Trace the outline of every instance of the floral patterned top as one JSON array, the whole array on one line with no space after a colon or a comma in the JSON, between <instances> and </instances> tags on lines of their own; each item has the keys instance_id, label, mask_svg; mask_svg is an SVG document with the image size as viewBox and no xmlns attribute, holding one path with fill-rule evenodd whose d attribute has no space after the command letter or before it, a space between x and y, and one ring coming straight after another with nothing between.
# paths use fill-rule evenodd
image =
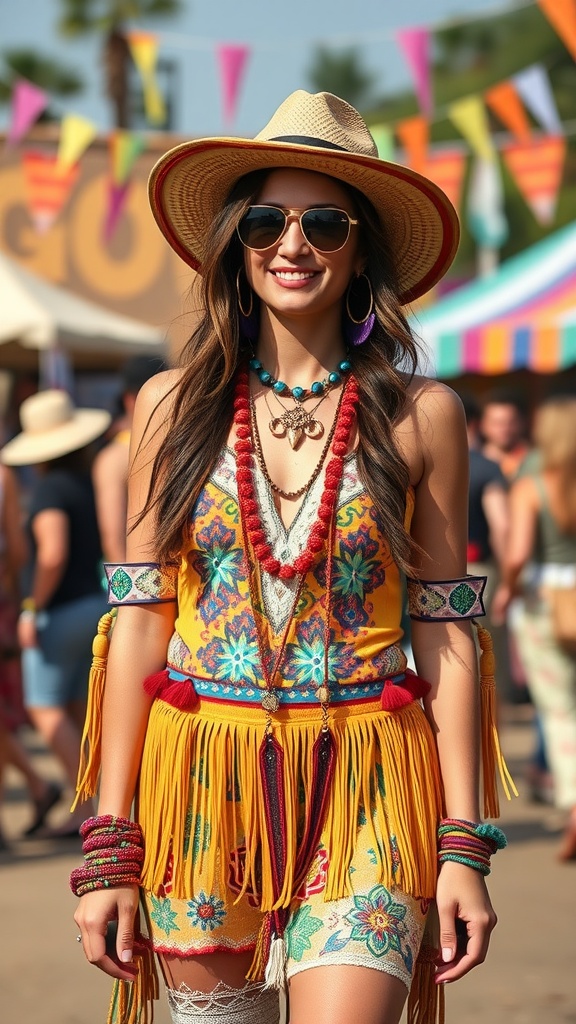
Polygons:
<instances>
[{"instance_id":1,"label":"floral patterned top","mask_svg":"<svg viewBox=\"0 0 576 1024\"><path fill-rule=\"evenodd\" d=\"M225 680L240 687L264 686L255 618L259 616L263 654L273 664L275 651L291 614L297 582L281 580L262 571L255 609L252 605L238 504L233 451L224 449L195 506L178 573L178 614L168 653L168 666L199 680ZM407 662L400 646L401 589L400 576L380 528L378 516L358 476L354 453L347 457L339 496L334 550L329 665L330 683L345 685L370 682L404 670ZM318 685L323 682L326 560L320 557L305 579L298 606L291 623L280 671L283 687ZM275 557L293 557L303 549L320 499L323 481L319 478L308 493L289 529L285 528L277 512L269 485L258 470L256 481L262 516ZM412 494L407 504L407 519L412 515Z\"/></svg>"}]
</instances>

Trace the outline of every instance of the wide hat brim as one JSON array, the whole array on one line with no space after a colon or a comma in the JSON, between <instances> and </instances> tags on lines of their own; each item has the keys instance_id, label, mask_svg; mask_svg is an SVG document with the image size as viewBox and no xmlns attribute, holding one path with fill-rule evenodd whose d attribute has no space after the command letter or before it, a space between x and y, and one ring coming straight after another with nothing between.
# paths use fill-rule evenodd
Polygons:
<instances>
[{"instance_id":1,"label":"wide hat brim","mask_svg":"<svg viewBox=\"0 0 576 1024\"><path fill-rule=\"evenodd\" d=\"M403 304L418 298L435 285L447 271L456 254L460 233L457 213L445 193L430 180L407 167L373 157L310 145L224 137L195 140L178 145L161 157L152 170L149 181L149 198L154 217L170 245L184 261L196 270L201 271L206 240L214 220L235 183L243 176L256 170L284 167L314 171L334 177L365 194L377 211L395 260L399 297Z\"/></svg>"},{"instance_id":2,"label":"wide hat brim","mask_svg":"<svg viewBox=\"0 0 576 1024\"><path fill-rule=\"evenodd\" d=\"M75 410L73 417L66 422L42 431L24 431L6 444L0 451L0 460L7 465L33 465L50 461L80 449L103 434L111 422L112 416L105 410L81 410Z\"/></svg>"}]
</instances>

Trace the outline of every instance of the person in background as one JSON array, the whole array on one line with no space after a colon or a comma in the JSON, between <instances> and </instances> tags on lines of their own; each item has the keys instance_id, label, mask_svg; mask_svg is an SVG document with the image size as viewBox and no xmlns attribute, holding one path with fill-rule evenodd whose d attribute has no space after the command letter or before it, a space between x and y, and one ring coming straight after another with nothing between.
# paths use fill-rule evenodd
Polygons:
<instances>
[{"instance_id":1,"label":"person in background","mask_svg":"<svg viewBox=\"0 0 576 1024\"><path fill-rule=\"evenodd\" d=\"M522 401L518 395L511 391L503 390L494 390L484 397L482 404L482 412L480 420L480 433L483 440L482 451L485 457L497 463L507 480L513 480L532 449L527 434L527 421L526 412Z\"/></svg>"},{"instance_id":2,"label":"person in background","mask_svg":"<svg viewBox=\"0 0 576 1024\"><path fill-rule=\"evenodd\" d=\"M78 765L81 733L86 707L86 692L91 659L91 642L99 616L107 606L100 580L101 549L89 468L91 454L88 446L104 432L111 419L109 413L97 409L75 410L67 393L49 389L24 400L20 412L22 431L0 450L2 463L13 466L32 465L39 470L30 496L28 530L32 556L25 575L27 585L18 624L18 636L22 654L24 702L33 725L59 761L70 784L74 787ZM81 815L76 814L52 835L77 835Z\"/></svg>"},{"instance_id":3,"label":"person in background","mask_svg":"<svg viewBox=\"0 0 576 1024\"><path fill-rule=\"evenodd\" d=\"M127 492L130 434L136 397L143 384L157 373L166 368L162 358L139 355L127 361L121 370L121 397L122 414L119 421L120 427L110 442L104 446L95 458L92 473L95 492L97 514L104 557L107 562L118 563L125 561Z\"/></svg>"},{"instance_id":4,"label":"person in background","mask_svg":"<svg viewBox=\"0 0 576 1024\"><path fill-rule=\"evenodd\" d=\"M17 624L20 588L19 578L27 557L27 545L21 522L20 504L16 477L7 467L0 465L0 800L2 771L7 764L14 766L24 777L33 807L33 819L24 834L31 837L43 826L47 814L60 798L62 790L57 783L44 779L35 769L17 731L26 721L27 716L23 705L20 656L17 635ZM0 828L0 849L6 848L7 844Z\"/></svg>"},{"instance_id":5,"label":"person in background","mask_svg":"<svg viewBox=\"0 0 576 1024\"><path fill-rule=\"evenodd\" d=\"M469 449L470 468L468 512L468 547L467 552L468 572L473 575L482 575L488 577L485 594L487 611L490 615L490 606L499 578L500 567L505 554L508 537L509 519L507 489L507 482L497 463L481 454L480 419L480 407L471 394L461 394L466 420ZM490 622L496 660L498 693L502 699L509 699L513 684L510 676L508 638L505 625L498 626Z\"/></svg>"},{"instance_id":6,"label":"person in background","mask_svg":"<svg viewBox=\"0 0 576 1024\"><path fill-rule=\"evenodd\" d=\"M551 603L555 592L576 588L576 397L558 397L545 402L537 411L533 434L542 467L517 479L511 490L511 520L510 539L504 564L503 579L493 601L493 616L502 619L514 595L521 589L524 595L524 608L514 625L532 699L541 717L548 758L553 777L556 805L567 812L567 824L558 857L564 861L576 859L576 655L564 649L555 637Z\"/></svg>"}]
</instances>

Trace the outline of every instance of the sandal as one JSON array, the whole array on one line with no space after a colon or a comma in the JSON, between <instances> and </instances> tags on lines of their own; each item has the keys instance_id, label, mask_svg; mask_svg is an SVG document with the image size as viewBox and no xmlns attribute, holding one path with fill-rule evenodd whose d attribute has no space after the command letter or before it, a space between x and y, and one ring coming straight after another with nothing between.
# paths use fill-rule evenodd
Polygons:
<instances>
[{"instance_id":1,"label":"sandal","mask_svg":"<svg viewBox=\"0 0 576 1024\"><path fill-rule=\"evenodd\" d=\"M62 787L55 782L48 782L45 795L41 798L33 801L34 810L35 814L32 822L23 833L23 838L28 838L33 836L42 829L47 815L52 808L56 805L61 798L63 791Z\"/></svg>"}]
</instances>

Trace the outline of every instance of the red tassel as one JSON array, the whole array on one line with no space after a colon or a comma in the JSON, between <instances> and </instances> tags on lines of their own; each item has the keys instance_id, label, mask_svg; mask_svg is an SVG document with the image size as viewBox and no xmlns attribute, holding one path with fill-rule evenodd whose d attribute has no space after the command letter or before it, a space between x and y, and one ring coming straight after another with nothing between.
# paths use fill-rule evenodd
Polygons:
<instances>
[{"instance_id":1,"label":"red tassel","mask_svg":"<svg viewBox=\"0 0 576 1024\"><path fill-rule=\"evenodd\" d=\"M384 685L381 696L381 706L383 710L390 711L398 710L427 695L430 689L430 684L413 673L408 671L402 683L395 683L390 679L386 679Z\"/></svg>"},{"instance_id":2,"label":"red tassel","mask_svg":"<svg viewBox=\"0 0 576 1024\"><path fill-rule=\"evenodd\" d=\"M176 680L170 679L168 669L145 678L143 686L146 693L150 696L164 701L181 710L192 710L198 704L198 696L191 680Z\"/></svg>"}]
</instances>

